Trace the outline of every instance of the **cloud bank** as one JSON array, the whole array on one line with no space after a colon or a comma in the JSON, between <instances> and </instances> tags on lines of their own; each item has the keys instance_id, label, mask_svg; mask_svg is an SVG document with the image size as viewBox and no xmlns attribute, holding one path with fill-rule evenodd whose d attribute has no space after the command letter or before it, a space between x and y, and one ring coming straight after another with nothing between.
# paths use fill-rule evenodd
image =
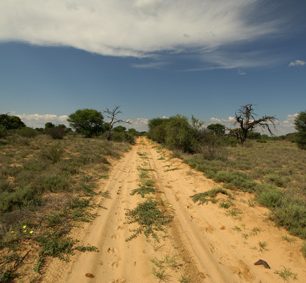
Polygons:
<instances>
[{"instance_id":1,"label":"cloud bank","mask_svg":"<svg viewBox=\"0 0 306 283\"><path fill-rule=\"evenodd\" d=\"M305 61L301 60L293 60L295 61L291 61L289 64L289 67L300 67L305 65L306 63Z\"/></svg>"},{"instance_id":2,"label":"cloud bank","mask_svg":"<svg viewBox=\"0 0 306 283\"><path fill-rule=\"evenodd\" d=\"M50 122L54 124L64 124L68 127L68 121L67 123L68 115L45 114L20 114L12 113L15 115L19 117L27 126L35 128L40 128L45 126L45 123Z\"/></svg>"},{"instance_id":3,"label":"cloud bank","mask_svg":"<svg viewBox=\"0 0 306 283\"><path fill-rule=\"evenodd\" d=\"M273 34L278 31L279 23L277 19L263 20L254 21L259 9L258 4L262 4L260 0L121 0L25 0L0 0L0 41L21 41L38 45L70 46L103 55L143 57L153 56L162 51L172 52L176 53L195 49L202 54L206 54L208 61L225 64L227 59L210 53L220 47L245 41L249 41ZM158 67L158 66L146 65L139 68Z\"/></svg>"}]
</instances>

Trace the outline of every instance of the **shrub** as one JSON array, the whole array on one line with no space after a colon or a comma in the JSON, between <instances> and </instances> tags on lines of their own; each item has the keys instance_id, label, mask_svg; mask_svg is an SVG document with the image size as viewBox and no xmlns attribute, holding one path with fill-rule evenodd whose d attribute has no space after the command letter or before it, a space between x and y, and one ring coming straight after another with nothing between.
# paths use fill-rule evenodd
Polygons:
<instances>
[{"instance_id":1,"label":"shrub","mask_svg":"<svg viewBox=\"0 0 306 283\"><path fill-rule=\"evenodd\" d=\"M6 128L2 125L0 125L0 138L4 138L7 137L8 133Z\"/></svg>"},{"instance_id":2,"label":"shrub","mask_svg":"<svg viewBox=\"0 0 306 283\"><path fill-rule=\"evenodd\" d=\"M273 218L276 223L288 229L292 233L302 238L306 239L306 202L302 200L289 198L290 197L286 196L279 206L273 209Z\"/></svg>"},{"instance_id":3,"label":"shrub","mask_svg":"<svg viewBox=\"0 0 306 283\"><path fill-rule=\"evenodd\" d=\"M40 256L45 257L45 256L58 257L62 259L65 259L64 255L71 254L73 250L72 250L74 243L74 241L70 238L62 237L59 232L54 234L46 234L41 236L37 238L37 240L40 245L42 249L40 253Z\"/></svg>"},{"instance_id":4,"label":"shrub","mask_svg":"<svg viewBox=\"0 0 306 283\"><path fill-rule=\"evenodd\" d=\"M21 207L35 204L39 204L38 194L30 187L25 187L21 188L17 188L14 192L8 192L6 191L0 194L0 211L3 212L11 211L15 208L21 208Z\"/></svg>"},{"instance_id":5,"label":"shrub","mask_svg":"<svg viewBox=\"0 0 306 283\"><path fill-rule=\"evenodd\" d=\"M37 131L31 128L27 127L24 127L19 129L15 132L19 135L26 138L32 138L38 135Z\"/></svg>"},{"instance_id":6,"label":"shrub","mask_svg":"<svg viewBox=\"0 0 306 283\"><path fill-rule=\"evenodd\" d=\"M49 147L48 147L41 151L41 156L42 158L52 162L52 163L56 163L56 162L60 161L61 158L64 152L64 151L61 146L60 148L59 145L53 145Z\"/></svg>"},{"instance_id":7,"label":"shrub","mask_svg":"<svg viewBox=\"0 0 306 283\"><path fill-rule=\"evenodd\" d=\"M295 123L295 127L297 131L296 137L296 141L298 145L301 149L306 149L306 111L302 112L301 111L297 117L296 116Z\"/></svg>"},{"instance_id":8,"label":"shrub","mask_svg":"<svg viewBox=\"0 0 306 283\"><path fill-rule=\"evenodd\" d=\"M257 195L257 200L260 204L270 208L274 208L278 207L282 204L282 200L284 196L283 194L279 189L271 187L267 189L259 191Z\"/></svg>"},{"instance_id":9,"label":"shrub","mask_svg":"<svg viewBox=\"0 0 306 283\"><path fill-rule=\"evenodd\" d=\"M47 176L42 179L40 183L41 187L45 190L52 192L66 191L68 190L70 186L70 182L68 176L62 175L50 175L52 176Z\"/></svg>"},{"instance_id":10,"label":"shrub","mask_svg":"<svg viewBox=\"0 0 306 283\"><path fill-rule=\"evenodd\" d=\"M6 114L0 114L0 125L1 125L8 130L15 129L19 129L25 127L25 125L21 120L19 117Z\"/></svg>"},{"instance_id":11,"label":"shrub","mask_svg":"<svg viewBox=\"0 0 306 283\"><path fill-rule=\"evenodd\" d=\"M255 191L256 187L256 183L250 179L247 175L239 172L234 172L218 171L213 178L215 180L219 182L223 182L227 184L225 185L230 188L237 188L243 191L250 192L251 192Z\"/></svg>"},{"instance_id":12,"label":"shrub","mask_svg":"<svg viewBox=\"0 0 306 283\"><path fill-rule=\"evenodd\" d=\"M58 127L54 127L48 128L46 129L46 133L54 139L63 139L63 138L65 135L65 129L66 128L60 127L56 126Z\"/></svg>"}]
</instances>

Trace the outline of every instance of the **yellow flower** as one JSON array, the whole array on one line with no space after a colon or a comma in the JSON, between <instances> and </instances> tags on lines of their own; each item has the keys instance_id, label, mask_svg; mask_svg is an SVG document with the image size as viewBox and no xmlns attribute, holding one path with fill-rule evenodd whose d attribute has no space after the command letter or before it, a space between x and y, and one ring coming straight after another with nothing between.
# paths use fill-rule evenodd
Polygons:
<instances>
[{"instance_id":1,"label":"yellow flower","mask_svg":"<svg viewBox=\"0 0 306 283\"><path fill-rule=\"evenodd\" d=\"M26 229L27 227L27 225L23 225L23 227L21 228Z\"/></svg>"},{"instance_id":2,"label":"yellow flower","mask_svg":"<svg viewBox=\"0 0 306 283\"><path fill-rule=\"evenodd\" d=\"M33 234L33 230L32 230L28 233Z\"/></svg>"}]
</instances>

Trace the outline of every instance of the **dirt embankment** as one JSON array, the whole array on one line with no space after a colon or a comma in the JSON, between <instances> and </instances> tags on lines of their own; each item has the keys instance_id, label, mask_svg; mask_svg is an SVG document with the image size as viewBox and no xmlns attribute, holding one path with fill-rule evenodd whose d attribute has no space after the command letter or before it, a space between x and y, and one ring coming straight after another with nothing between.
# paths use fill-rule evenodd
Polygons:
<instances>
[{"instance_id":1,"label":"dirt embankment","mask_svg":"<svg viewBox=\"0 0 306 283\"><path fill-rule=\"evenodd\" d=\"M102 200L97 211L98 215L94 222L85 225L84 229L76 230L76 237L85 245L92 245L98 248L98 252L75 254L68 264L56 259L51 263L42 282L122 282L136 283L141 282L226 282L281 282L285 280L297 282L306 282L306 262L300 253L301 241L297 238L290 236L282 229L277 228L268 218L268 210L258 206L252 201L252 196L244 193L230 192L231 197L224 195L202 205L195 204L189 196L207 191L220 186L192 169L181 161L171 157L169 152L157 147L143 138L114 167L108 180L101 184L101 191L109 193L109 197ZM131 194L132 190L138 187L141 181L139 171L142 168L150 172L150 176L158 193L151 197L160 201L166 210L172 213L173 219L157 241L142 234L129 241L125 241L132 235L131 229L137 228L137 224L129 224L126 215L127 209L133 209L146 198ZM261 259L268 263L271 269L266 268L262 265L253 265Z\"/></svg>"}]
</instances>

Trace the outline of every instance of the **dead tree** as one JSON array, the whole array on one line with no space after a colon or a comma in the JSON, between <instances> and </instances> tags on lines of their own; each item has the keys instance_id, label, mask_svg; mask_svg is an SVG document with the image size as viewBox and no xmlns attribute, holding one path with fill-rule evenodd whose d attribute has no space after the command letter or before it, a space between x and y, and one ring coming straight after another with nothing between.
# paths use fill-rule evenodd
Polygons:
<instances>
[{"instance_id":1,"label":"dead tree","mask_svg":"<svg viewBox=\"0 0 306 283\"><path fill-rule=\"evenodd\" d=\"M274 116L269 116L265 115L262 117L258 119L256 119L256 114L254 113L254 109L252 104L248 104L243 106L242 106L236 114L235 112L235 116L236 124L238 124L240 128L235 130L235 134L237 138L240 142L242 145L247 140L249 132L250 132L257 127L260 127L264 129L267 129L272 136L273 134L271 130L271 126L275 127L275 123L276 119Z\"/></svg>"},{"instance_id":2,"label":"dead tree","mask_svg":"<svg viewBox=\"0 0 306 283\"><path fill-rule=\"evenodd\" d=\"M118 114L119 116L122 112L120 110L120 106L116 106L112 109L106 108L106 110L104 111L105 117L109 119L108 124L107 139L110 140L111 140L112 135L112 131L115 125L119 123L123 123L130 124L130 123L131 122L120 119L118 119Z\"/></svg>"}]
</instances>

